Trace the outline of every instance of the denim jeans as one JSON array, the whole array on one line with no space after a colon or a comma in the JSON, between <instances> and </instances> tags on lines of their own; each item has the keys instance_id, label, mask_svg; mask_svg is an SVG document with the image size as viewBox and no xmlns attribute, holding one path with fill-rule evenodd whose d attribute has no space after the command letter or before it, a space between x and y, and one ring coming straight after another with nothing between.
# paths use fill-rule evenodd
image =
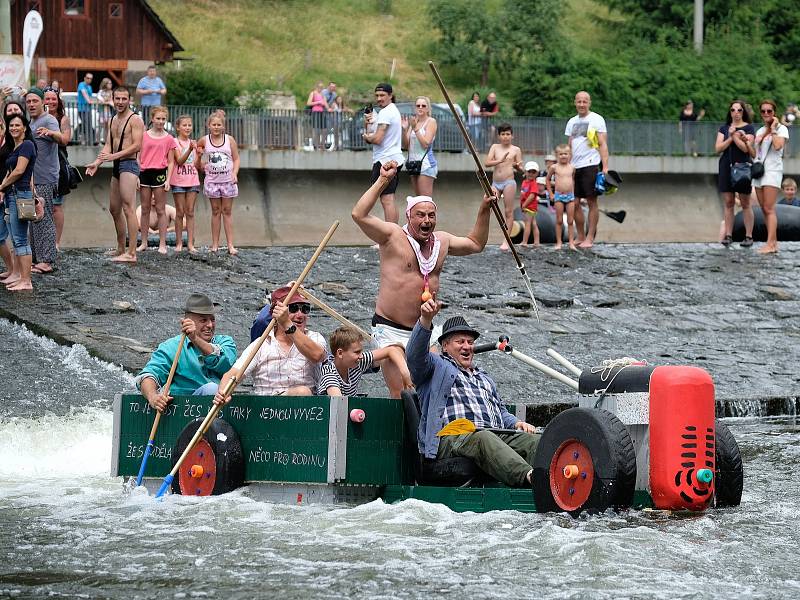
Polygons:
<instances>
[{"instance_id":1,"label":"denim jeans","mask_svg":"<svg viewBox=\"0 0 800 600\"><path fill-rule=\"evenodd\" d=\"M32 191L22 191L12 187L6 191L5 199L5 203L8 213L8 222L15 252L17 256L31 255L32 251L29 242L29 222L18 220L17 205L17 198L26 199L32 199Z\"/></svg>"},{"instance_id":2,"label":"denim jeans","mask_svg":"<svg viewBox=\"0 0 800 600\"><path fill-rule=\"evenodd\" d=\"M194 391L192 395L205 396L211 396L215 395L218 389L219 384L214 382L210 382L201 386Z\"/></svg>"}]
</instances>

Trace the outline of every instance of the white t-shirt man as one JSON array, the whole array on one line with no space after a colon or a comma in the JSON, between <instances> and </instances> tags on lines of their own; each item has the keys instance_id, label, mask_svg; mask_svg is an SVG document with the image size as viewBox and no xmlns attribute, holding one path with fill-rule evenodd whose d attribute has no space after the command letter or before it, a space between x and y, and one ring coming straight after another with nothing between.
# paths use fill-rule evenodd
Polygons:
<instances>
[{"instance_id":1,"label":"white t-shirt man","mask_svg":"<svg viewBox=\"0 0 800 600\"><path fill-rule=\"evenodd\" d=\"M382 108L379 112L374 126L376 131L379 126L383 125L387 126L385 133L381 142L373 145L373 164L378 161L383 165L392 160L396 161L401 166L404 162L404 157L401 146L402 137L401 116L399 111L394 103L389 103L386 107Z\"/></svg>"},{"instance_id":2,"label":"white t-shirt man","mask_svg":"<svg viewBox=\"0 0 800 600\"><path fill-rule=\"evenodd\" d=\"M585 117L575 116L568 121L564 134L571 137L571 146L572 154L571 163L576 169L591 166L598 165L601 161L600 154L597 148L593 148L590 144L587 136L590 129L594 130L598 133L607 133L606 123L603 117L594 112L589 112Z\"/></svg>"}]
</instances>

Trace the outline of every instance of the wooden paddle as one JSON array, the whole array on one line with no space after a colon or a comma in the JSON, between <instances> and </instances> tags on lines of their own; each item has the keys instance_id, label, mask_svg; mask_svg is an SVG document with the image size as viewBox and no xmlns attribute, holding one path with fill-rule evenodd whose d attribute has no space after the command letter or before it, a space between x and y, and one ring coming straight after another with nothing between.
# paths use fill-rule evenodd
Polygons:
<instances>
[{"instance_id":1,"label":"wooden paddle","mask_svg":"<svg viewBox=\"0 0 800 600\"><path fill-rule=\"evenodd\" d=\"M433 61L427 62L439 87L447 103L469 151L472 156L476 166L476 174L485 195L492 198L491 209L500 226L506 242L510 250L530 296L537 321L539 321L538 307L534 296L530 279L511 239L505 219L498 205L496 194L493 190L473 143L464 124L460 119L441 77Z\"/></svg>"},{"instance_id":2,"label":"wooden paddle","mask_svg":"<svg viewBox=\"0 0 800 600\"><path fill-rule=\"evenodd\" d=\"M306 289L300 286L298 293L322 310L331 317L348 327L352 328L359 332L365 340L371 340L373 336L357 325L336 311L321 300L317 298Z\"/></svg>"},{"instance_id":3,"label":"wooden paddle","mask_svg":"<svg viewBox=\"0 0 800 600\"><path fill-rule=\"evenodd\" d=\"M143 478L148 459L154 446L154 439L159 425L162 412L157 410L154 421L145 450L139 472L136 481L136 487L140 486ZM186 334L182 333L179 341L179 345L171 366L165 385L163 389L163 394L168 397L171 385L186 339Z\"/></svg>"},{"instance_id":4,"label":"wooden paddle","mask_svg":"<svg viewBox=\"0 0 800 600\"><path fill-rule=\"evenodd\" d=\"M166 492L185 459L208 429L222 406L221 404L213 404L204 420L171 471L165 478L155 497L160 498ZM298 290L309 272L324 249L340 223L337 219L331 226L301 273L295 281L286 297L291 298ZM242 375L246 372L247 368L277 323L274 316L245 359L240 371ZM240 381L236 375L229 379L221 393L225 399L230 397Z\"/></svg>"}]
</instances>

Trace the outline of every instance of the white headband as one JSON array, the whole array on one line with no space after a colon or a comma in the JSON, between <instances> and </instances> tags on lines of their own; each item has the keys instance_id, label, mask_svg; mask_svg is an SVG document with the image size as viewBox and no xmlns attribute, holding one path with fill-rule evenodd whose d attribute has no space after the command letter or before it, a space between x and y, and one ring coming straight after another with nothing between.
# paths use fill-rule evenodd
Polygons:
<instances>
[{"instance_id":1,"label":"white headband","mask_svg":"<svg viewBox=\"0 0 800 600\"><path fill-rule=\"evenodd\" d=\"M407 196L407 204L406 215L408 218L413 207L420 203L427 202L433 204L435 209L438 210L438 208L436 204L431 197L427 196Z\"/></svg>"}]
</instances>

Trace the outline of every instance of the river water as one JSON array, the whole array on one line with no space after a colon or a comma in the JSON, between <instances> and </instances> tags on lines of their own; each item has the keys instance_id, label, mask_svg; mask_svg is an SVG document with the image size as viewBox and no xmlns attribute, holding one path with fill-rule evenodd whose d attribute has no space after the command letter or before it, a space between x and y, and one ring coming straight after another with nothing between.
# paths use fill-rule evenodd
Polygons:
<instances>
[{"instance_id":1,"label":"river water","mask_svg":"<svg viewBox=\"0 0 800 600\"><path fill-rule=\"evenodd\" d=\"M797 495L800 484L800 429L793 417L727 419L742 449L745 463L745 488L742 507L683 517L636 511L574 519L564 516L515 513L459 514L441 506L412 501L390 506L379 501L357 507L300 507L270 504L249 498L246 490L208 499L171 497L160 503L140 492L125 494L121 479L109 477L112 418L110 407L115 392L132 386L132 377L117 367L90 357L82 346L64 347L0 319L0 345L5 348L0 389L0 597L133 598L417 598L438 596L460 598L800 598L800 571L796 563L800 537Z\"/></svg>"}]
</instances>

